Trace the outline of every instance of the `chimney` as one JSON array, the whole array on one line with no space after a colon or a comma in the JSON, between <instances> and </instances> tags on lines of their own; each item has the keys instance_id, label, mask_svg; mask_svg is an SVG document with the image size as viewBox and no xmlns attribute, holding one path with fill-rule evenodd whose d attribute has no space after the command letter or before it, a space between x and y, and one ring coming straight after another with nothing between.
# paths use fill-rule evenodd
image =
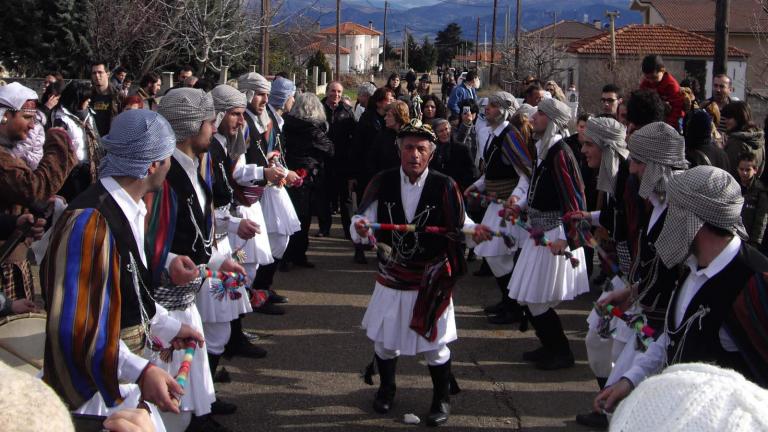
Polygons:
<instances>
[{"instance_id":1,"label":"chimney","mask_svg":"<svg viewBox=\"0 0 768 432\"><path fill-rule=\"evenodd\" d=\"M370 19L369 21L369 29L372 30L373 30L373 23Z\"/></svg>"},{"instance_id":2,"label":"chimney","mask_svg":"<svg viewBox=\"0 0 768 432\"><path fill-rule=\"evenodd\" d=\"M602 21L598 19L594 19L596 20L593 20L593 25L596 29L601 30L602 30Z\"/></svg>"}]
</instances>

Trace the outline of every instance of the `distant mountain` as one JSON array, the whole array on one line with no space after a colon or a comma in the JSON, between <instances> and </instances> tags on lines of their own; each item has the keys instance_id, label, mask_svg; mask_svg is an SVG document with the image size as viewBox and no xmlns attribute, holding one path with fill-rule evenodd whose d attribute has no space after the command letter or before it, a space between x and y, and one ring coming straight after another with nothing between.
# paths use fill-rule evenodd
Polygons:
<instances>
[{"instance_id":1,"label":"distant mountain","mask_svg":"<svg viewBox=\"0 0 768 432\"><path fill-rule=\"evenodd\" d=\"M490 41L492 28L492 0L391 0L389 6L387 37L396 45L402 40L403 30L406 25L417 40L426 36L432 39L451 22L455 22L461 26L465 38L474 40L478 16L480 20L480 38L482 42L485 32ZM629 0L554 0L545 2L540 0L523 0L521 26L524 31L534 29L551 23L556 20L566 19L590 22L597 19L606 24L605 11L618 10L620 14L616 26L642 22L642 16L637 12L629 10ZM383 0L342 0L341 20L367 25L370 20L378 31L382 31L384 14ZM286 0L280 12L282 18L300 10L318 22L321 27L331 26L335 24L335 0ZM510 32L514 33L516 0L500 0L497 12L497 39L503 41L505 17L509 7L510 17Z\"/></svg>"}]
</instances>

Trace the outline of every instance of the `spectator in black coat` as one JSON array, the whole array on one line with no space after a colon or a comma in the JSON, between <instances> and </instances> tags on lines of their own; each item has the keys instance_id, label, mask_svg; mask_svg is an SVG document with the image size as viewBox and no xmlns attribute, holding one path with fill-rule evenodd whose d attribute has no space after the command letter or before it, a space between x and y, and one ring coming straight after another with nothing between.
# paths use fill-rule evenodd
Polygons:
<instances>
[{"instance_id":1,"label":"spectator in black coat","mask_svg":"<svg viewBox=\"0 0 768 432\"><path fill-rule=\"evenodd\" d=\"M311 221L313 200L323 185L318 183L324 174L324 163L327 158L333 156L334 150L333 143L326 135L327 127L325 111L321 102L314 93L303 93L295 96L295 103L288 114L284 116L285 123L283 127L283 132L285 140L285 153L286 164L294 171L301 169L306 170L307 174L301 187L289 188L289 194L301 224L301 231L293 234L290 239L289 244L284 256L284 262L289 262L302 267L311 268L315 266L307 260L306 253L309 243L308 234Z\"/></svg>"},{"instance_id":2,"label":"spectator in black coat","mask_svg":"<svg viewBox=\"0 0 768 432\"><path fill-rule=\"evenodd\" d=\"M473 162L469 148L461 143L454 141L451 131L451 126L447 119L435 119L432 123L432 128L438 138L437 147L430 163L429 168L440 172L452 178L459 186L462 191L473 183Z\"/></svg>"},{"instance_id":3,"label":"spectator in black coat","mask_svg":"<svg viewBox=\"0 0 768 432\"><path fill-rule=\"evenodd\" d=\"M712 140L714 129L715 131L713 120L705 110L698 109L691 112L687 117L685 136L685 148L686 158L690 164L690 168L701 165L711 165L722 169L726 171L730 171L730 164L727 155L724 150L715 145Z\"/></svg>"},{"instance_id":4,"label":"spectator in black coat","mask_svg":"<svg viewBox=\"0 0 768 432\"><path fill-rule=\"evenodd\" d=\"M351 202L348 183L352 176L352 171L350 167L354 161L351 151L356 124L352 107L342 102L343 86L338 80L328 84L327 96L322 100L329 129L327 135L334 144L334 157L328 160L329 165L326 170L326 177L327 205L323 208L318 209L318 216L320 224L320 235L327 236L330 230L330 215L332 210L336 208L340 209L341 220L346 238L350 238L349 231L351 212ZM322 211L326 211L326 215L320 215Z\"/></svg>"},{"instance_id":5,"label":"spectator in black coat","mask_svg":"<svg viewBox=\"0 0 768 432\"><path fill-rule=\"evenodd\" d=\"M391 168L399 166L400 164L399 150L395 141L397 133L401 127L410 121L408 105L402 101L393 101L387 108L385 119L385 128L382 129L377 136L367 158L367 170L371 177L381 171Z\"/></svg>"}]
</instances>

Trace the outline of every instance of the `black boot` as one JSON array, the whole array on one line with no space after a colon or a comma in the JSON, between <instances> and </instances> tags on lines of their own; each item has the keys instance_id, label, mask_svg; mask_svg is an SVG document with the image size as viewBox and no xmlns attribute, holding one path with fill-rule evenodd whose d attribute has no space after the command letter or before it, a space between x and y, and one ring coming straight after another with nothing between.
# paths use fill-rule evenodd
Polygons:
<instances>
[{"instance_id":1,"label":"black boot","mask_svg":"<svg viewBox=\"0 0 768 432\"><path fill-rule=\"evenodd\" d=\"M493 274L485 259L483 259L479 270L473 273L474 276L478 277L493 276Z\"/></svg>"},{"instance_id":2,"label":"black boot","mask_svg":"<svg viewBox=\"0 0 768 432\"><path fill-rule=\"evenodd\" d=\"M574 366L574 357L567 338L565 334L559 317L553 309L549 308L544 314L534 317L537 326L537 333L545 349L546 354L543 358L536 362L536 368L543 370L554 370L568 368Z\"/></svg>"},{"instance_id":3,"label":"black boot","mask_svg":"<svg viewBox=\"0 0 768 432\"><path fill-rule=\"evenodd\" d=\"M547 348L543 345L535 350L524 352L522 356L523 361L535 363L540 361L548 356ZM537 322L537 318L532 315L527 307L523 307L525 316L524 319L528 321L534 328L535 333L539 341L543 341L544 337L542 331L540 330L544 325L544 324Z\"/></svg>"},{"instance_id":4,"label":"black boot","mask_svg":"<svg viewBox=\"0 0 768 432\"><path fill-rule=\"evenodd\" d=\"M377 368L379 372L380 381L380 385L375 397L373 404L373 409L380 414L384 414L388 413L392 405L396 390L396 382L395 382L397 358L386 360L381 359L377 354L375 358Z\"/></svg>"},{"instance_id":5,"label":"black boot","mask_svg":"<svg viewBox=\"0 0 768 432\"><path fill-rule=\"evenodd\" d=\"M447 422L450 412L450 400L451 376L451 362L450 360L444 364L437 366L429 366L429 369L433 384L433 397L427 421L427 426L438 426Z\"/></svg>"},{"instance_id":6,"label":"black boot","mask_svg":"<svg viewBox=\"0 0 768 432\"><path fill-rule=\"evenodd\" d=\"M217 398L211 405L211 413L215 415L226 415L233 414L237 410L237 406L233 403L227 402ZM207 353L209 362L209 366L211 373L212 377L216 375L216 370L221 358L221 355Z\"/></svg>"},{"instance_id":7,"label":"black boot","mask_svg":"<svg viewBox=\"0 0 768 432\"><path fill-rule=\"evenodd\" d=\"M231 432L231 430L217 422L211 415L205 415L203 416L193 416L190 423L187 428L185 432Z\"/></svg>"}]
</instances>

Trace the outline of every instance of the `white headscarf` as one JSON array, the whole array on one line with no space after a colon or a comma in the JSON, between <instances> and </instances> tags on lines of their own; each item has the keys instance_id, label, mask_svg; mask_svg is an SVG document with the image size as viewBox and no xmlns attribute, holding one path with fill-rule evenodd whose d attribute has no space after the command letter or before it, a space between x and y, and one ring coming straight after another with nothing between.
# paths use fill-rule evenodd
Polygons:
<instances>
[{"instance_id":1,"label":"white headscarf","mask_svg":"<svg viewBox=\"0 0 768 432\"><path fill-rule=\"evenodd\" d=\"M17 81L4 86L0 86L0 118L2 118L6 111L10 110L15 111L21 110L24 104L28 101L32 100L37 101L38 97L37 93L33 90L20 84Z\"/></svg>"},{"instance_id":2,"label":"white headscarf","mask_svg":"<svg viewBox=\"0 0 768 432\"><path fill-rule=\"evenodd\" d=\"M586 127L585 134L588 138L602 149L602 158L598 176L597 189L614 195L616 194L615 187L616 179L619 168L620 156L626 159L629 153L625 139L626 129L621 123L614 119L606 117L596 118L593 117L588 120Z\"/></svg>"}]
</instances>

